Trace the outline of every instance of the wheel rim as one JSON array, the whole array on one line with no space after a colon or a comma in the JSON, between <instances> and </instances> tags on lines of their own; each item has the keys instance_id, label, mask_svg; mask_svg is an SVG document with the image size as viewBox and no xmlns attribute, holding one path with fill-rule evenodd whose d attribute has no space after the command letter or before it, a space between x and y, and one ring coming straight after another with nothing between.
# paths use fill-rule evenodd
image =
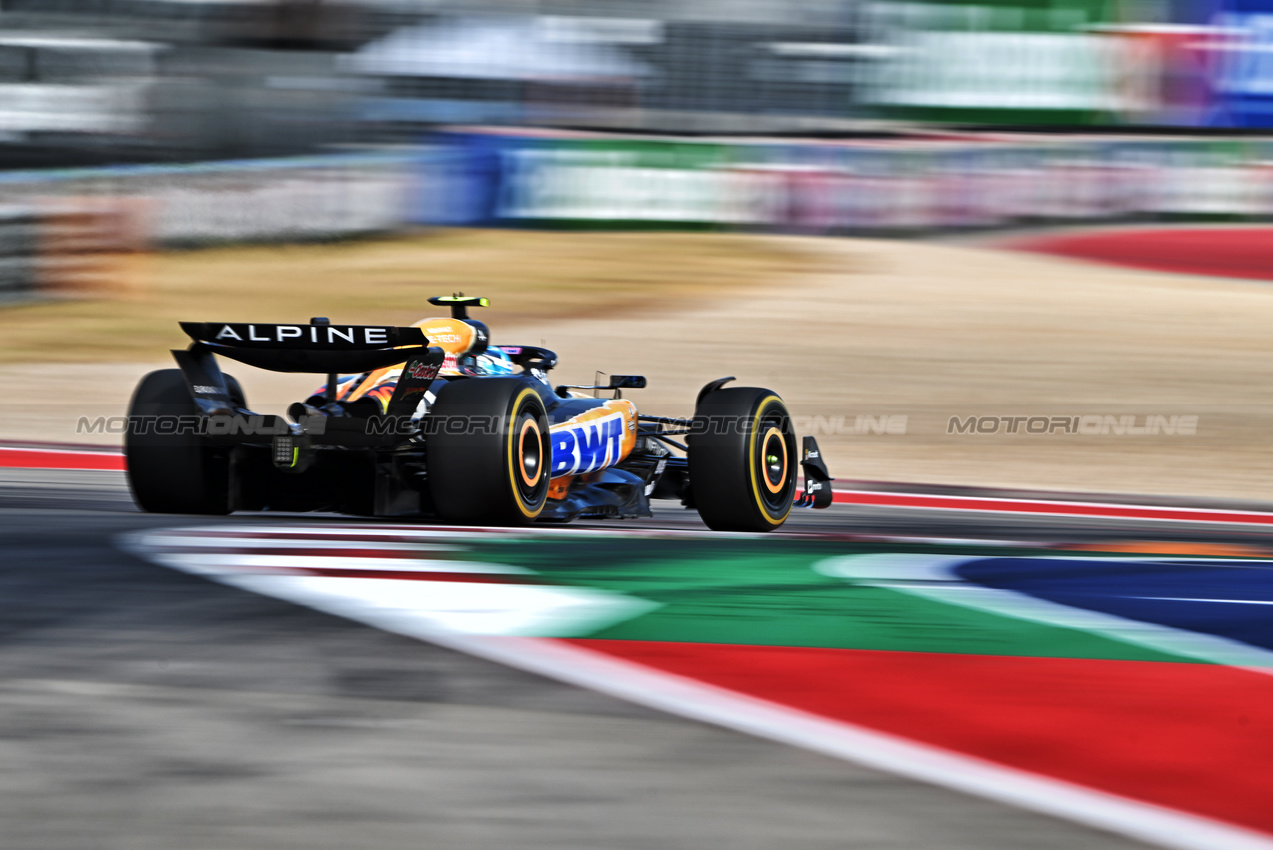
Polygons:
<instances>
[{"instance_id":1,"label":"wheel rim","mask_svg":"<svg viewBox=\"0 0 1273 850\"><path fill-rule=\"evenodd\" d=\"M767 490L773 494L780 494L786 484L787 460L786 446L782 438L782 434L777 427L770 426L765 433L761 442L761 459L763 466L763 473L762 480Z\"/></svg>"},{"instance_id":2,"label":"wheel rim","mask_svg":"<svg viewBox=\"0 0 1273 850\"><path fill-rule=\"evenodd\" d=\"M753 460L760 485L757 490L763 509L772 517L785 516L790 509L794 494L795 483L794 468L794 441L789 434L790 426L784 409L762 411L757 426L759 437L756 441Z\"/></svg>"},{"instance_id":3,"label":"wheel rim","mask_svg":"<svg viewBox=\"0 0 1273 850\"><path fill-rule=\"evenodd\" d=\"M527 416L522 422L518 439L517 465L524 491L533 491L541 481L543 474L542 434L535 419Z\"/></svg>"}]
</instances>

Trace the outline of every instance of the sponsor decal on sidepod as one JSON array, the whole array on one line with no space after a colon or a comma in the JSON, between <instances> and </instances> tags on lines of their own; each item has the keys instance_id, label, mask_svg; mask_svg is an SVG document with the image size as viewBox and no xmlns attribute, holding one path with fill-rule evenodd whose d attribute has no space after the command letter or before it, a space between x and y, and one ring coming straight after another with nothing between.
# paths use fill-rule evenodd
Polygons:
<instances>
[{"instance_id":1,"label":"sponsor decal on sidepod","mask_svg":"<svg viewBox=\"0 0 1273 850\"><path fill-rule=\"evenodd\" d=\"M552 465L550 475L554 478L596 471L618 463L631 451L635 444L635 409L630 402L620 400L609 402L552 427L550 433L552 448Z\"/></svg>"}]
</instances>

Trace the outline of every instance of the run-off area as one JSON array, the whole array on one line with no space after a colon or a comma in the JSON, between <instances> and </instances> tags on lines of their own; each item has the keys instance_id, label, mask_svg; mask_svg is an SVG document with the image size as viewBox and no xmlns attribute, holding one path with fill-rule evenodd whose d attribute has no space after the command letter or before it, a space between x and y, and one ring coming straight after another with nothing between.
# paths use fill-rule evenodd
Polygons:
<instances>
[{"instance_id":1,"label":"run-off area","mask_svg":"<svg viewBox=\"0 0 1273 850\"><path fill-rule=\"evenodd\" d=\"M584 529L530 532L364 524L254 525L156 530L129 539L127 548L158 563L663 709L1173 847L1273 847L1265 766L1273 755L1273 630L1266 615L1273 602L1273 559L1253 547L1251 556L1173 554L1173 546L1081 546L1074 549L1003 545L873 542L841 535L707 535L676 531L612 532Z\"/></svg>"}]
</instances>

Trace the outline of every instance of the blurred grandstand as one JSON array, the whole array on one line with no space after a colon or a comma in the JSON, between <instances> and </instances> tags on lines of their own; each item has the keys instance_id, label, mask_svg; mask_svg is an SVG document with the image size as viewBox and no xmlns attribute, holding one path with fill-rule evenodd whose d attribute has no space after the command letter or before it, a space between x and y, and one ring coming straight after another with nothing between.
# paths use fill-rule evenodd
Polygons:
<instances>
[{"instance_id":1,"label":"blurred grandstand","mask_svg":"<svg viewBox=\"0 0 1273 850\"><path fill-rule=\"evenodd\" d=\"M859 43L858 5L847 0L642 2L597 2L350 0L0 0L0 124L7 164L241 157L306 152L335 145L416 141L422 128L457 123L552 125L665 132L854 131L865 117L855 95L870 48Z\"/></svg>"},{"instance_id":2,"label":"blurred grandstand","mask_svg":"<svg viewBox=\"0 0 1273 850\"><path fill-rule=\"evenodd\" d=\"M1070 128L1250 128L1273 124L1273 10L1270 0L1162 0L1136 4L1099 0L979 0L975 3L837 0L0 0L0 137L5 165L201 159L306 153L338 146L412 142L437 125L476 124L565 127L673 134L853 134L929 125Z\"/></svg>"}]
</instances>

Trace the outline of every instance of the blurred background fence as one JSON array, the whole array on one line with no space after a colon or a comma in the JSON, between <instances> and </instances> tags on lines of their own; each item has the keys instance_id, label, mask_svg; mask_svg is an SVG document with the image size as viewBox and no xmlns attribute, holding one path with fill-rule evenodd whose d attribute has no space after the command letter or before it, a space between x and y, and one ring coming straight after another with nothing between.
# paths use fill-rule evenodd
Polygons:
<instances>
[{"instance_id":1,"label":"blurred background fence","mask_svg":"<svg viewBox=\"0 0 1273 850\"><path fill-rule=\"evenodd\" d=\"M430 143L408 151L173 165L0 172L0 230L25 235L33 227L66 226L70 209L120 221L109 229L134 246L171 247L230 242L337 238L437 225L544 227L685 227L837 234L893 235L948 230L1091 222L1188 219L1255 220L1273 218L1273 141L1264 139L1062 138L1005 135L851 141L745 141L471 130L436 134ZM48 237L10 236L12 244L35 244Z\"/></svg>"},{"instance_id":2,"label":"blurred background fence","mask_svg":"<svg viewBox=\"0 0 1273 850\"><path fill-rule=\"evenodd\" d=\"M127 237L147 246L168 247L244 241L331 238L396 230L408 223L411 187L421 167L422 153L356 154L171 165L0 172L0 201L15 210L27 208L38 221L64 221L68 209L83 209L127 221L118 230L138 235Z\"/></svg>"},{"instance_id":3,"label":"blurred background fence","mask_svg":"<svg viewBox=\"0 0 1273 850\"><path fill-rule=\"evenodd\" d=\"M971 135L939 139L916 137L869 141L723 141L465 131L444 136L433 155L422 160L421 221L446 224L504 224L542 226L699 226L837 234L900 234L948 229L1172 219L1262 219L1273 216L1273 142L1263 139L1193 139Z\"/></svg>"},{"instance_id":4,"label":"blurred background fence","mask_svg":"<svg viewBox=\"0 0 1273 850\"><path fill-rule=\"evenodd\" d=\"M422 172L423 153L355 154L193 164L0 172L0 301L39 293L124 294L139 287L137 256L150 249L246 242L328 239L396 231L412 224L413 190Z\"/></svg>"}]
</instances>

